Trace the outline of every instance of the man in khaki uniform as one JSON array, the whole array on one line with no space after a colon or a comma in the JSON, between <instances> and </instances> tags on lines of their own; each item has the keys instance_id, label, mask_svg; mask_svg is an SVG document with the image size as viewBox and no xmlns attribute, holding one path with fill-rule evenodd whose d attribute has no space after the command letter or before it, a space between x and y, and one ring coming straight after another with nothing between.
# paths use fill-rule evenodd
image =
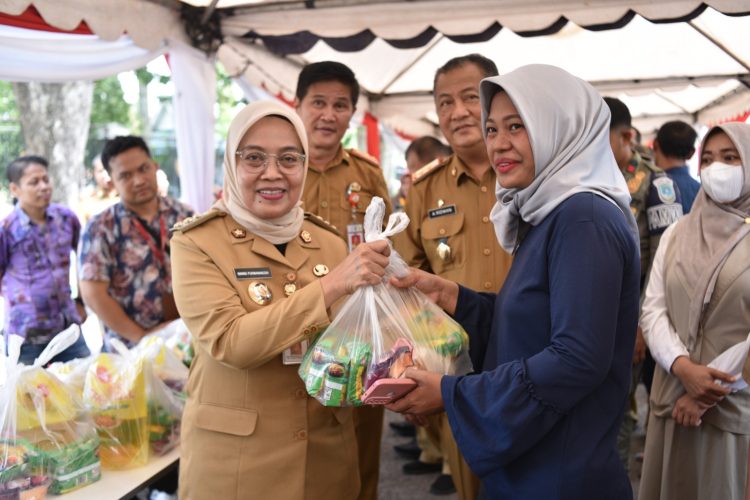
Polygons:
<instances>
[{"instance_id":1,"label":"man in khaki uniform","mask_svg":"<svg viewBox=\"0 0 750 500\"><path fill-rule=\"evenodd\" d=\"M437 71L434 83L434 97L441 131L454 151L453 155L436 160L416 172L406 205L411 222L404 234L396 240L396 249L410 265L429 271L478 291L496 292L501 288L511 264L511 257L498 245L493 225L488 217L495 202L495 173L490 166L481 128L481 112L479 98L479 83L483 78L497 74L497 68L491 60L477 54L451 59ZM441 444L447 452L454 483L461 499L474 500L478 490L478 479L469 469L458 450L446 419L443 413L440 418Z\"/></svg>"},{"instance_id":2,"label":"man in khaki uniform","mask_svg":"<svg viewBox=\"0 0 750 500\"><path fill-rule=\"evenodd\" d=\"M610 109L611 116L610 131L610 141L614 156L625 179L632 199L630 205L638 225L640 242L641 284L641 293L645 290L652 263L662 234L667 227L678 220L683 214L679 189L665 172L655 166L652 160L632 147L634 134L629 110L623 102L616 98L606 97L604 99ZM642 377L649 393L654 369L654 362L647 350L640 326L637 331L633 360L633 372L630 391L630 407L626 409L618 437L618 450L625 469L629 473L631 437L637 422L637 413L635 393L639 381Z\"/></svg>"},{"instance_id":3,"label":"man in khaki uniform","mask_svg":"<svg viewBox=\"0 0 750 500\"><path fill-rule=\"evenodd\" d=\"M364 240L363 224L365 210L374 196L382 197L386 205L386 217L391 213L392 208L385 180L376 160L354 149L343 149L341 142L355 110L359 92L359 85L352 71L345 65L331 61L310 64L304 67L299 76L296 92L296 109L306 128L309 146L309 166L302 199L306 210L316 214L333 224L346 240L350 251ZM361 407L354 410L354 417L362 487L358 498L376 500L383 419L383 407Z\"/></svg>"}]
</instances>

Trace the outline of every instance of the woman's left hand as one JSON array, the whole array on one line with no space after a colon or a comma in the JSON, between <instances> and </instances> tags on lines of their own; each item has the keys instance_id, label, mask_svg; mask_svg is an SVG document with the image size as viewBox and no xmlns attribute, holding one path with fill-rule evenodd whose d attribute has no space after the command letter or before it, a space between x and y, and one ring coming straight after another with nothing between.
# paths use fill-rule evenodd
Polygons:
<instances>
[{"instance_id":1,"label":"woman's left hand","mask_svg":"<svg viewBox=\"0 0 750 500\"><path fill-rule=\"evenodd\" d=\"M673 419L680 425L688 427L697 427L701 425L702 421L701 419L703 414L713 405L707 405L695 399L688 394L685 394L679 398L675 404L672 414Z\"/></svg>"},{"instance_id":2,"label":"woman's left hand","mask_svg":"<svg viewBox=\"0 0 750 500\"><path fill-rule=\"evenodd\" d=\"M392 411L419 416L433 414L441 412L444 408L441 389L441 382L443 375L411 367L404 372L404 376L413 380L417 383L417 387L403 397L392 403L386 405L386 408Z\"/></svg>"}]
</instances>

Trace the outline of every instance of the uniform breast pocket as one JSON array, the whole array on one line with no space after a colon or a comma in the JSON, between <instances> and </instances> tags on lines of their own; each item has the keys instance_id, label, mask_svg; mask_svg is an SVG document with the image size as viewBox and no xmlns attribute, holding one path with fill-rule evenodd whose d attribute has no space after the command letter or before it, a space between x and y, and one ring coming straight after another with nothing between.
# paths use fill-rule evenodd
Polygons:
<instances>
[{"instance_id":1,"label":"uniform breast pocket","mask_svg":"<svg viewBox=\"0 0 750 500\"><path fill-rule=\"evenodd\" d=\"M356 205L355 210L357 214L357 222L361 224L364 220L364 216L365 212L371 201L373 197L373 194L366 192L361 191L357 193L359 198ZM347 198L346 194L344 194L341 199L341 204L342 208L349 212L353 211L352 210L352 205Z\"/></svg>"},{"instance_id":2,"label":"uniform breast pocket","mask_svg":"<svg viewBox=\"0 0 750 500\"><path fill-rule=\"evenodd\" d=\"M421 237L426 256L434 273L439 275L463 265L466 253L465 248L466 242L462 230L464 223L464 213L456 213L451 215L423 219L421 227Z\"/></svg>"}]
</instances>

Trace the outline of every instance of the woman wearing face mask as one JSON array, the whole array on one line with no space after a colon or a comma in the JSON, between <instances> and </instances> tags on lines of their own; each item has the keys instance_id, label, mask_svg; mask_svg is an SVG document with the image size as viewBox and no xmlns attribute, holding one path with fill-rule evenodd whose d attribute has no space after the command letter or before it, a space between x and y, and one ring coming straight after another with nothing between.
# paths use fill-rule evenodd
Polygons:
<instances>
[{"instance_id":1,"label":"woman wearing face mask","mask_svg":"<svg viewBox=\"0 0 750 500\"><path fill-rule=\"evenodd\" d=\"M747 463L750 440L750 389L733 392L718 383L732 383L738 374L729 374L706 367L714 358L730 347L745 340L750 330L750 125L731 123L712 128L706 136L701 149L701 188L690 213L665 231L655 258L643 306L641 322L645 338L657 363L650 399L650 413L639 499L741 498L745 496L747 469L738 465Z\"/></svg>"},{"instance_id":2,"label":"woman wearing face mask","mask_svg":"<svg viewBox=\"0 0 750 500\"><path fill-rule=\"evenodd\" d=\"M231 121L224 163L224 198L204 215L178 226L172 242L173 287L178 310L192 335L196 351L188 383L188 397L183 418L180 469L180 497L186 499L356 499L359 489L357 454L351 408L326 408L309 396L296 370L307 346L331 321L330 309L336 301L361 286L381 282L389 250L385 241L361 245L347 257L346 245L327 222L304 213L299 203L307 169L307 137L302 123L294 111L278 103L264 102L249 104Z\"/></svg>"},{"instance_id":3,"label":"woman wearing face mask","mask_svg":"<svg viewBox=\"0 0 750 500\"><path fill-rule=\"evenodd\" d=\"M456 440L471 469L480 476L485 498L526 498L563 499L582 498L632 499L631 487L616 451L616 439L627 396L638 311L639 265L636 224L629 207L629 193L609 146L609 110L600 95L587 83L554 66L528 65L508 74L483 80L480 87L483 125L488 155L497 173L496 203L491 215L500 244L515 255L512 266L499 295L480 294L416 269L406 279L393 282L398 286L416 285L462 324L470 336L470 352L477 375L447 376L409 368L405 374L418 382L417 388L389 408L417 416L445 410Z\"/></svg>"}]
</instances>

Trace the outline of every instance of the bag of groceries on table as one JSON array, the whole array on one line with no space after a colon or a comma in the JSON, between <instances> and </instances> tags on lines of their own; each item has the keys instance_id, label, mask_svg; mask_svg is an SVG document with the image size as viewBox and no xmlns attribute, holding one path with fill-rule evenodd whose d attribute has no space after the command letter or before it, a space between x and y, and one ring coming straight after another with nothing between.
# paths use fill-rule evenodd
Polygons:
<instances>
[{"instance_id":1,"label":"bag of groceries on table","mask_svg":"<svg viewBox=\"0 0 750 500\"><path fill-rule=\"evenodd\" d=\"M63 494L99 480L101 476L101 467L98 453L99 441L95 427L78 394L43 367L54 357L75 343L80 333L78 325L74 325L56 335L32 365L17 364L23 339L13 334L8 340L8 356L4 359L7 378L0 391L0 498L44 498L46 493Z\"/></svg>"},{"instance_id":2,"label":"bag of groceries on table","mask_svg":"<svg viewBox=\"0 0 750 500\"><path fill-rule=\"evenodd\" d=\"M175 352L168 346L163 337L156 335L148 335L141 340L135 348L138 356L143 360L146 371L146 383L148 406L149 438L151 449L156 455L161 455L169 451L179 444L181 420L186 398L186 387L189 371Z\"/></svg>"},{"instance_id":3,"label":"bag of groceries on table","mask_svg":"<svg viewBox=\"0 0 750 500\"><path fill-rule=\"evenodd\" d=\"M411 366L446 374L466 374L472 369L468 351L468 336L461 326L416 288L398 289L387 283L391 276L406 276L408 267L398 253L391 249L390 261L382 284L359 288L345 302L330 325L307 351L299 369L299 374L305 384L308 394L326 406L360 406L364 404L384 404L398 398L414 387L413 381L404 378L404 371ZM388 238L404 230L410 221L404 213L391 214L387 228L381 229L386 206L381 198L375 196L366 212L364 223L366 241L370 242Z\"/></svg>"},{"instance_id":4,"label":"bag of groceries on table","mask_svg":"<svg viewBox=\"0 0 750 500\"><path fill-rule=\"evenodd\" d=\"M103 469L120 470L146 465L148 459L149 441L146 385L144 364L142 360L117 339L112 339L111 344L117 353L100 353L89 366L84 384L83 401L91 414L101 441L100 453Z\"/></svg>"},{"instance_id":5,"label":"bag of groceries on table","mask_svg":"<svg viewBox=\"0 0 750 500\"><path fill-rule=\"evenodd\" d=\"M89 367L93 361L97 358L99 351L93 352L88 357L82 358L76 358L63 362L55 362L48 365L46 369L53 374L67 386L74 390L77 396L82 399L86 376Z\"/></svg>"},{"instance_id":6,"label":"bag of groceries on table","mask_svg":"<svg viewBox=\"0 0 750 500\"><path fill-rule=\"evenodd\" d=\"M141 342L147 338L156 337L163 339L165 345L173 351L185 366L190 367L195 354L191 335L183 320L178 318L169 323L162 328L151 333L142 339Z\"/></svg>"}]
</instances>

